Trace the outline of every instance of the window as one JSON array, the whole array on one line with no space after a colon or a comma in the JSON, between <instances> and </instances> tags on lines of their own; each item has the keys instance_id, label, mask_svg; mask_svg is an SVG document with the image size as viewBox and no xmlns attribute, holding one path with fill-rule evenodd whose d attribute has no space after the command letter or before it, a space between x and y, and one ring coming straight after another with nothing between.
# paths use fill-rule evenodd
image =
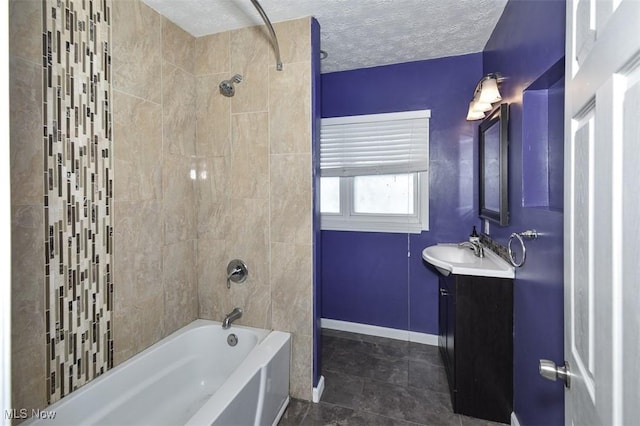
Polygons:
<instances>
[{"instance_id":1,"label":"window","mask_svg":"<svg viewBox=\"0 0 640 426\"><path fill-rule=\"evenodd\" d=\"M385 232L406 232L419 233L428 228L428 147L429 111L414 111L408 112L323 119L321 129L321 181L320 185L321 227L326 230L339 230Z\"/></svg>"}]
</instances>

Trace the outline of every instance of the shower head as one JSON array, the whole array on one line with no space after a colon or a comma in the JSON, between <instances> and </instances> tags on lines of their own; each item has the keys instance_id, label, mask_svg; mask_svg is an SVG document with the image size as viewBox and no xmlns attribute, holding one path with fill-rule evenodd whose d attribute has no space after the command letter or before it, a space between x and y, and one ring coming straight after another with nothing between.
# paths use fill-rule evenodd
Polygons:
<instances>
[{"instance_id":1,"label":"shower head","mask_svg":"<svg viewBox=\"0 0 640 426\"><path fill-rule=\"evenodd\" d=\"M242 80L242 76L236 73L231 79L222 81L219 85L219 90L221 94L227 97L232 97L235 93L234 83L240 83Z\"/></svg>"}]
</instances>

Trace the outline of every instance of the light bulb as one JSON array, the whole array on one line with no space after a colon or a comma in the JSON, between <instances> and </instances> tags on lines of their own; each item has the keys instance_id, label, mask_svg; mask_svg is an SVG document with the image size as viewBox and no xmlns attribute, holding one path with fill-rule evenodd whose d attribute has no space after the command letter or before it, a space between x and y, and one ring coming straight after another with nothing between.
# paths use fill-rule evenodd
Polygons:
<instances>
[{"instance_id":1,"label":"light bulb","mask_svg":"<svg viewBox=\"0 0 640 426\"><path fill-rule=\"evenodd\" d=\"M471 107L472 107L474 111L483 113L492 110L492 106L491 103L482 102L482 101L474 99L471 103Z\"/></svg>"},{"instance_id":2,"label":"light bulb","mask_svg":"<svg viewBox=\"0 0 640 426\"><path fill-rule=\"evenodd\" d=\"M489 77L482 81L480 95L478 101L482 103L487 103L491 104L500 101L502 98L498 89L497 80L493 77Z\"/></svg>"},{"instance_id":3,"label":"light bulb","mask_svg":"<svg viewBox=\"0 0 640 426\"><path fill-rule=\"evenodd\" d=\"M475 102L472 100L469 105L469 108L468 113L466 119L468 121L472 121L476 120L483 119L485 115L483 112L475 110L473 107Z\"/></svg>"}]
</instances>

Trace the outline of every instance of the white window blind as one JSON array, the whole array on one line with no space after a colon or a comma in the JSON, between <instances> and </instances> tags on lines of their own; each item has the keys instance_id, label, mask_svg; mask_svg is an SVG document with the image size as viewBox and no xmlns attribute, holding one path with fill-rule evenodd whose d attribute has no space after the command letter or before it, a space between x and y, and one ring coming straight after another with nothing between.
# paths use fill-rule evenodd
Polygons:
<instances>
[{"instance_id":1,"label":"white window blind","mask_svg":"<svg viewBox=\"0 0 640 426\"><path fill-rule=\"evenodd\" d=\"M321 128L320 159L322 176L352 176L422 172L427 171L429 160L428 142L430 110L330 118L322 119Z\"/></svg>"}]
</instances>

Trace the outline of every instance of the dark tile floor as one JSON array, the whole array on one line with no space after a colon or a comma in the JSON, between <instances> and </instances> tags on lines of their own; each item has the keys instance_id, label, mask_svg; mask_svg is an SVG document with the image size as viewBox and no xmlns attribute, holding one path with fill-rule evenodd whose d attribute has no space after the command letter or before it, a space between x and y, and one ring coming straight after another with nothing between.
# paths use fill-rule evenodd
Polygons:
<instances>
[{"instance_id":1,"label":"dark tile floor","mask_svg":"<svg viewBox=\"0 0 640 426\"><path fill-rule=\"evenodd\" d=\"M292 399L280 422L279 426L318 425L430 425L489 426L498 424L456 414L452 411L445 372L437 347L377 337L323 329L322 346L322 373L325 378L325 389L319 404Z\"/></svg>"}]
</instances>

